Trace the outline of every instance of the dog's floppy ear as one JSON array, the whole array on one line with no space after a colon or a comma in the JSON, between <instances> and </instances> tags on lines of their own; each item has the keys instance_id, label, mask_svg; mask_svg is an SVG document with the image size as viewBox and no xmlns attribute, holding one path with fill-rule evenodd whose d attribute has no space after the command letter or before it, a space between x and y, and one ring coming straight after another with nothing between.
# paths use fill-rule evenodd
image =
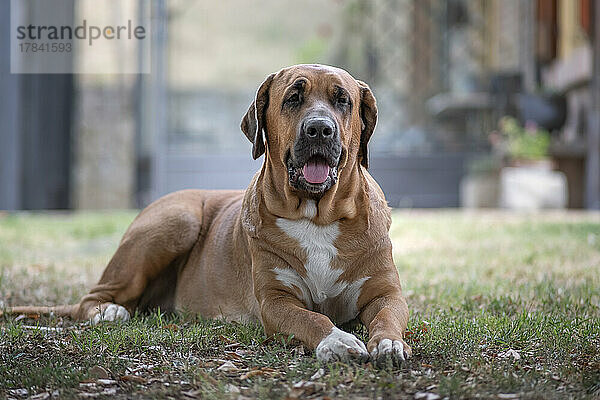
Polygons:
<instances>
[{"instance_id":1,"label":"dog's floppy ear","mask_svg":"<svg viewBox=\"0 0 600 400\"><path fill-rule=\"evenodd\" d=\"M265 115L269 100L269 90L275 74L270 74L265 80L258 89L254 100L241 122L241 129L251 143L253 143L252 155L255 160L265 153L265 146L263 136L263 130L266 137L265 122Z\"/></svg>"},{"instance_id":2,"label":"dog's floppy ear","mask_svg":"<svg viewBox=\"0 0 600 400\"><path fill-rule=\"evenodd\" d=\"M359 110L362 126L359 151L358 155L361 163L367 169L369 164L368 157L368 150L367 145L374 131L377 121L377 107L375 98L371 90L367 84L359 80L357 80L361 93L361 100Z\"/></svg>"}]
</instances>

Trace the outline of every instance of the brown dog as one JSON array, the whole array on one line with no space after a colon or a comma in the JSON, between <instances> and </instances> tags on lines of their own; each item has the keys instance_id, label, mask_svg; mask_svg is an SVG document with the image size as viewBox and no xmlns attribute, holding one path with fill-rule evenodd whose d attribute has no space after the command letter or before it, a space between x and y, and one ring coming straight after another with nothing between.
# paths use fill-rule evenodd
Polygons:
<instances>
[{"instance_id":1,"label":"brown dog","mask_svg":"<svg viewBox=\"0 0 600 400\"><path fill-rule=\"evenodd\" d=\"M265 155L264 163L246 191L210 191L190 190L173 193L154 202L141 212L130 226L97 285L77 305L53 307L15 307L8 312L47 312L100 322L104 320L127 320L131 312L159 307L163 310L187 310L207 317L243 321L261 321L268 336L278 332L296 337L314 350L320 360L372 359L378 361L391 358L396 363L412 354L402 337L407 325L408 311L392 256L392 245L389 237L390 211L380 188L367 171L368 163L367 144L375 128L377 117L376 102L368 86L341 69L318 65L297 65L267 76L242 121L241 129L253 144L253 158ZM370 339L366 347L357 337L335 326L359 319L369 330Z\"/></svg>"}]
</instances>

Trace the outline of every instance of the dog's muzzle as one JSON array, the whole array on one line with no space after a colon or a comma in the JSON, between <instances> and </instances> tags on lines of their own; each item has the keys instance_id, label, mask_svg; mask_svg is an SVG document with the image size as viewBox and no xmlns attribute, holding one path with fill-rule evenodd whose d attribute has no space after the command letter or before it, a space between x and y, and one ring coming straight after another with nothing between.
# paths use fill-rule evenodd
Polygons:
<instances>
[{"instance_id":1,"label":"dog's muzzle","mask_svg":"<svg viewBox=\"0 0 600 400\"><path fill-rule=\"evenodd\" d=\"M317 197L323 194L337 182L337 171L342 151L339 129L334 119L328 116L320 115L316 116L309 116L303 119L300 125L294 145L287 157L287 165L290 185L297 190L305 192Z\"/></svg>"}]
</instances>

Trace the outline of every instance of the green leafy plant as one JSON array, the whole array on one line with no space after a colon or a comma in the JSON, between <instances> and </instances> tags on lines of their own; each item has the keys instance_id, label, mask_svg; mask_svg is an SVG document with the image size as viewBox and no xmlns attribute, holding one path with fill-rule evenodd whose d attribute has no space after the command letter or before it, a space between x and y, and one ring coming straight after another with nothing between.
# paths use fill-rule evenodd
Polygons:
<instances>
[{"instance_id":1,"label":"green leafy plant","mask_svg":"<svg viewBox=\"0 0 600 400\"><path fill-rule=\"evenodd\" d=\"M506 155L512 159L529 160L539 160L547 157L550 143L550 134L545 130L538 127L535 123L529 122L523 127L518 120L512 117L504 116L499 123L499 132L496 133L498 136L492 138L492 144L503 149Z\"/></svg>"}]
</instances>

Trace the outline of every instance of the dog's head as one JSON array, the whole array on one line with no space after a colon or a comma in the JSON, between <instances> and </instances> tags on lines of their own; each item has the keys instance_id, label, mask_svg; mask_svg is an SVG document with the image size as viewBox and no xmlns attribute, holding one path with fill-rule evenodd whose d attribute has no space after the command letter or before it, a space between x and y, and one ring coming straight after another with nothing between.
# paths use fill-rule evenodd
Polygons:
<instances>
[{"instance_id":1,"label":"dog's head","mask_svg":"<svg viewBox=\"0 0 600 400\"><path fill-rule=\"evenodd\" d=\"M377 111L375 99L368 85L354 78L343 69L319 65L297 65L282 70L267 77L260 87L241 124L242 131L253 144L253 158L257 158L267 151L266 162L271 162L285 169L289 186L301 196L318 198L337 183L339 172L344 168L359 163L366 168L368 164L367 144L376 125Z\"/></svg>"}]
</instances>

